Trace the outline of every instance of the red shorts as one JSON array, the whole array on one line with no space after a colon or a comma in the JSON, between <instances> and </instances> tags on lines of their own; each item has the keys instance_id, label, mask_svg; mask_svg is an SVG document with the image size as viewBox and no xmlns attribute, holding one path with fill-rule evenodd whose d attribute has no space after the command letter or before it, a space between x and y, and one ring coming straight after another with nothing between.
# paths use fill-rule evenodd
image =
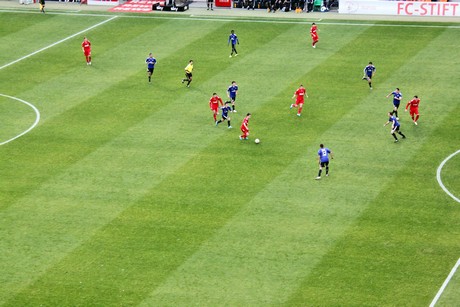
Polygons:
<instances>
[{"instance_id":1,"label":"red shorts","mask_svg":"<svg viewBox=\"0 0 460 307\"><path fill-rule=\"evenodd\" d=\"M212 104L210 107L213 112L218 112L218 104Z\"/></svg>"},{"instance_id":2,"label":"red shorts","mask_svg":"<svg viewBox=\"0 0 460 307\"><path fill-rule=\"evenodd\" d=\"M303 105L304 104L304 100L300 100L302 101L297 101L296 100L295 105Z\"/></svg>"},{"instance_id":3,"label":"red shorts","mask_svg":"<svg viewBox=\"0 0 460 307\"><path fill-rule=\"evenodd\" d=\"M418 107L416 108L410 108L410 115L417 115L419 114Z\"/></svg>"},{"instance_id":4,"label":"red shorts","mask_svg":"<svg viewBox=\"0 0 460 307\"><path fill-rule=\"evenodd\" d=\"M87 50L86 48L84 51L84 55L86 56L90 56L91 54L91 50L89 49Z\"/></svg>"},{"instance_id":5,"label":"red shorts","mask_svg":"<svg viewBox=\"0 0 460 307\"><path fill-rule=\"evenodd\" d=\"M311 36L313 41L318 41L319 39L318 40L318 35L312 34Z\"/></svg>"}]
</instances>

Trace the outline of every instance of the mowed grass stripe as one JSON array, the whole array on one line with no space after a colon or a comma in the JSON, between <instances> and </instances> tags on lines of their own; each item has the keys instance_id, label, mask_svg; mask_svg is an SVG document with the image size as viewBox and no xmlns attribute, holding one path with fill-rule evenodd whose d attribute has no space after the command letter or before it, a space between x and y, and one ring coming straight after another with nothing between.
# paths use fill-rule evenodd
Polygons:
<instances>
[{"instance_id":1,"label":"mowed grass stripe","mask_svg":"<svg viewBox=\"0 0 460 307\"><path fill-rule=\"evenodd\" d=\"M144 118L162 107L158 102L150 105L129 101L129 105L121 93L127 88L115 83L116 92L111 88L88 101L83 101L79 105L44 124L39 133L13 146L8 147L10 153L2 168L11 170L10 179L15 178L15 184L3 187L5 195L9 195L13 206L1 212L5 222L2 226L2 231L9 239L2 242L2 249L7 250L1 265L11 268L10 273L3 274L6 293L13 294L16 289L29 282L34 274L40 274L48 266L89 236L94 229L104 224L129 204L129 201L142 195L145 186L157 183L151 174L142 169L144 160L140 159L139 155L149 163L152 158L150 148L126 148L125 152L119 153L119 148L108 145L109 150L99 148L118 136L131 126L141 122ZM125 142L120 141L122 147L131 145L134 139L139 147L143 143L154 146L144 140L152 138L143 130L136 134L124 136ZM160 138L165 139L161 132L161 125L165 126L169 120L171 112L161 114L162 118L149 133L155 133ZM139 69L134 65L134 74L140 69L145 77L145 52ZM162 50L173 53L178 50L172 45L165 45ZM29 237L28 229L35 229L40 233L39 237ZM14 165L25 164L30 163L29 174L25 167L15 169ZM176 31L171 27L166 27L163 36L156 35L165 39L168 35L166 28L171 28L170 36ZM34 246L33 253L23 253L22 249ZM140 163L141 165L122 164L124 160ZM151 90L142 77L143 90ZM169 159L169 165L180 165L177 160ZM196 39L187 40L185 33L181 42L185 44ZM55 259L43 251L50 248ZM188 159L193 153L187 152L178 157L184 156ZM28 191L28 195L21 197L21 190ZM114 49L110 52L120 54L121 50ZM150 163L153 171L158 165ZM120 162L112 165L107 161ZM139 33L140 37L145 37L145 33ZM35 191L31 191L31 186L36 187ZM160 178L165 173L158 172ZM83 220L86 226L81 229ZM12 276L22 276L16 279ZM204 27L201 32L206 33ZM134 181L141 180L139 184ZM24 173L18 173L19 169Z\"/></svg>"},{"instance_id":2,"label":"mowed grass stripe","mask_svg":"<svg viewBox=\"0 0 460 307\"><path fill-rule=\"evenodd\" d=\"M450 269L452 260L458 258L458 245L460 209L446 198L436 186L433 170L435 157L439 155L439 148L451 148L450 141L439 141L438 137L432 136L427 138L420 149L413 153L409 160L403 159L406 165L395 173L397 184L387 185L346 232L346 235L337 242L333 249L328 252L304 282L296 294L292 296L289 305L297 305L303 302L314 304L340 305L346 302L354 302L358 305L427 305L433 298ZM447 113L443 120L438 122L438 129L431 130L438 132L449 128L459 115L458 109L453 113ZM419 180L414 179L415 173Z\"/></svg>"},{"instance_id":3,"label":"mowed grass stripe","mask_svg":"<svg viewBox=\"0 0 460 307\"><path fill-rule=\"evenodd\" d=\"M381 180L381 191L368 204L363 212L346 233L323 258L310 275L306 277L297 293L290 298L289 305L297 305L304 302L311 304L341 305L351 301L358 305L421 305L429 303L439 287L435 280L445 278L446 269L458 255L458 248L453 247L457 244L460 209L449 202L437 185L435 178L436 169L443 156L453 149L458 142L459 129L456 120L459 110L458 104L452 99L457 91L451 82L450 67L452 59L440 57L433 61L433 66L420 64L438 49L439 44L452 44L452 37L456 35L449 30L433 40L404 65L399 68L388 82L400 79L407 89L416 88L422 99L421 109L422 115L419 126L414 126L406 114L400 115L404 133L408 136L407 141L396 146L386 145L380 141L371 145L381 152L379 161L374 162L368 151L358 150L363 165L355 164L355 173L361 175L364 168L375 173L364 176L367 182L355 183L364 189L363 193L369 195L374 192L371 182ZM430 79L423 78L435 68L447 73L437 77L439 82L433 85ZM381 137L390 142L388 132ZM367 115L372 110L363 109ZM405 102L411 98L406 94ZM378 164L385 170L377 169ZM410 80L404 76L414 76ZM358 205L353 201L352 206Z\"/></svg>"},{"instance_id":4,"label":"mowed grass stripe","mask_svg":"<svg viewBox=\"0 0 460 307\"><path fill-rule=\"evenodd\" d=\"M391 180L391 171L385 179L373 178L366 165L359 165L356 169L353 156L346 157L346 153L356 152L356 142L350 142L353 129L353 121L357 113L369 114L373 109L366 99L357 101L366 95L356 93L362 86L367 94L368 88L355 77L353 83L346 78L340 80L346 84L339 84L343 97L352 96L358 99L344 99L342 106L334 106L334 113L348 114L337 122L328 123L327 106L305 120L313 122L307 129L299 125L301 132L289 130L288 134L276 133L279 129L275 129L275 136L284 138L278 143L287 142L297 151L296 158L279 176L270 183L239 212L212 239L208 241L160 288L153 292L145 305L154 305L169 301L179 305L192 301L202 304L217 304L223 301L232 305L282 304L297 287L299 282L321 259L366 207L367 203L377 196L383 183ZM333 161L332 167L337 170L328 181L319 183L312 180L317 173L316 160L317 144L325 140L334 145L338 161ZM384 135L378 142L373 140L385 119L379 120L379 115L375 113L370 124L378 123L367 141L374 142L375 147L358 150L365 156L376 156L381 146L392 145ZM351 71L356 64L341 61L339 52L316 68L315 74L324 73L329 63L339 63L344 66L342 71ZM356 48L360 40L367 41L366 37L375 35L373 28L344 48ZM412 57L413 53L404 52L402 47L401 52L393 56L403 63ZM420 41L420 48L429 42L441 32L436 31L426 35L424 41ZM325 88L324 82L330 79L323 75L318 88ZM354 172L360 173L359 166L364 169L363 173L370 176L355 176ZM326 127L326 132L315 135L313 130L320 131ZM265 141L262 146L276 146L281 144L269 144ZM354 107L348 110L347 102L351 102ZM309 92L312 100L315 92ZM310 72L307 79L313 79ZM307 115L312 109L306 108ZM377 51L381 46L373 46ZM324 118L325 123L317 123ZM328 104L325 98L324 105ZM312 160L310 164L305 161ZM296 304L306 303L301 301Z\"/></svg>"},{"instance_id":5,"label":"mowed grass stripe","mask_svg":"<svg viewBox=\"0 0 460 307\"><path fill-rule=\"evenodd\" d=\"M25 18L34 22L32 25L28 22L20 23L26 16L23 14L17 14L3 13L0 24L5 26L7 30L9 27L7 23L13 15L15 20L13 24L24 24L24 26L19 26L16 31L1 31L2 40L9 42L0 46L0 66L2 66L47 46L96 24L108 19L110 16L104 17L58 16L54 15L28 16ZM33 61L41 61L42 56L39 54ZM10 69L14 70L16 68L12 67ZM7 72L1 71L2 74ZM64 24L67 26L62 26Z\"/></svg>"},{"instance_id":6,"label":"mowed grass stripe","mask_svg":"<svg viewBox=\"0 0 460 307\"><path fill-rule=\"evenodd\" d=\"M54 164L53 171L58 171L60 162L65 167L88 154L88 150L92 150L113 137L113 133L119 133L139 120L138 115L141 119L170 103L177 104L173 99L177 98L170 88L160 92L156 87L146 87L145 58L148 50L153 47L160 52L172 53L173 61L159 57L159 74L174 61L176 67L174 77L167 75L170 84L178 85L181 77L184 65L188 60L178 61L175 54L177 50L175 45L163 43L177 31L171 25L159 22L160 27L150 26L148 33L143 26L135 28L123 35L116 30L116 39L111 38L113 32L94 34L98 46L95 52L94 67L85 67L78 42L77 51L70 55L76 59L70 70L65 70L63 75L57 74L41 84L17 95L21 97L30 97L31 101L40 100L36 104L43 114L41 125L47 124L36 132L38 141L31 150L26 150L21 143L7 148L12 152L7 156L14 157L28 152L32 155L24 161L21 157L17 160L21 165L28 164L30 168L16 167L14 160L5 162L5 172L11 171L10 178L18 178L18 183L13 179L3 188L10 190L12 185L23 185L27 174L19 175L17 169L27 171L31 181L26 187L30 192L31 187L41 182L37 177L45 179L52 175L45 161L52 160ZM49 61L52 67L54 57L64 62L67 58L58 57L64 50L71 49L75 42L52 53L52 57ZM175 36L178 42L184 44L184 48L196 39L184 34ZM117 59L121 55L124 59L127 55L135 54L134 62L124 62ZM43 145L43 141L56 146L56 156L49 152L50 148ZM211 28L204 23L202 27L196 26L195 30L204 33ZM144 44L154 38L158 41L147 49ZM126 21L116 24L123 28L128 27ZM77 147L63 150L66 145ZM32 71L41 71L37 65ZM5 207L9 203L3 202L1 206ZM30 77L39 79L37 74ZM98 134L91 133L94 128ZM133 91L135 96L127 93ZM62 117L54 119L58 114ZM76 145L75 139L80 140Z\"/></svg>"},{"instance_id":7,"label":"mowed grass stripe","mask_svg":"<svg viewBox=\"0 0 460 307\"><path fill-rule=\"evenodd\" d=\"M126 289L126 293L136 291L141 293L135 297L125 297L121 290L119 294L127 302L134 299L139 301L143 299L145 294L149 293L152 288L151 284L157 284L162 281L163 276L161 270L157 271L158 266L165 267L180 264L188 255L192 253L194 248L200 244L201 238L196 244L186 248L186 250L193 249L184 256L177 255L178 259L171 260L171 254L165 260L161 253L156 254L155 251L148 248L150 246L154 247L160 244L164 246L163 240L170 239L169 235L165 236L157 237L154 232L149 235L141 235L146 238L139 242L132 242L130 238L120 239L119 235L126 231L130 232L135 231L142 231L139 227L145 227L145 231L152 231L151 227L160 228L155 231L162 232L164 223L158 226L154 225L157 219L161 221L167 216L176 220L175 227L179 227L182 218L187 218L187 224L194 223L192 217L199 215L208 216L212 223L211 231L226 221L227 214L232 214L238 207L230 208L224 207L225 213L223 217L218 217L222 212L212 210L209 214L200 210L194 213L195 205L191 206L189 212L185 209L182 213L180 208L184 203L204 205L207 209L211 209L205 204L206 199L203 199L204 191L193 192L197 185L201 186L203 182L212 181L212 178L208 178L210 175L207 170L203 170L204 166L212 161L212 168L218 167L214 164L218 162L216 154L212 147L203 154L201 154L202 158L194 159L196 161L188 163L186 168L177 173L181 175L176 174L167 180L167 183L162 183L159 189L154 191L152 195L135 208L127 211L119 218L113 222L111 226L101 230L96 238L88 243L85 247L78 251L61 263L56 265L56 270L52 270L35 284L34 286L26 289L24 293L29 300L36 295L38 299L44 296L50 299L51 294L48 294L47 290L43 291L51 283L55 283L55 280L64 277L60 268L64 267L68 270L68 266L63 264L73 263L69 267L74 267L75 271L70 274L71 278L61 283L64 288L74 284L80 277L85 281L84 285L86 296L80 296L81 292L75 287L76 292L74 299L84 301L91 297L91 299L98 299L102 302L110 301L116 299L120 299L119 296L95 294L95 292L101 291L106 292L100 286L93 284L93 280L88 280L88 271L92 271L96 274L100 274L102 269L104 274L126 274L119 270L110 270L115 267L126 268L127 271L133 270L134 271L121 280L112 276L109 279L116 283L120 282L119 286L106 284L103 288L109 289L115 287L122 289ZM180 139L196 139L200 142L191 142L196 147L203 146L199 144L206 146L207 142L214 141L224 132L222 131L214 137L207 140L203 136L212 132L216 132L215 128L211 125L205 124L206 130L199 130L203 125L203 120L200 115L200 122L195 123L191 121L190 125L185 126L186 131L178 130L180 126L174 128L170 135L170 139L166 140L162 139L162 135L155 135L149 136L153 145L158 142L158 151L162 150L159 146L163 147L163 152L168 144L168 149L163 155L168 158L172 163L176 162L170 152L177 152L180 156L180 149L175 146L177 140L178 142L177 146L182 146L188 144ZM175 119L168 116L175 109L174 105L170 105L156 115L147 123L143 124L138 128L144 127L148 124L152 125L156 122L160 128L162 124L169 128L183 122L188 113L184 114L176 114ZM145 265L136 266L131 268L129 264L121 260L115 255L114 251L120 248L126 251L130 255L126 255L126 260L133 259L132 257L139 257L145 261ZM264 48L256 49L254 53L247 55L250 57L249 62L253 62L259 58L260 53L271 51L282 51L283 45L280 46L276 40ZM182 236L190 230L188 227L194 227L193 224L182 230L179 230L178 235L182 237L180 244L189 244L188 240ZM207 119L210 115L206 107L203 109L197 107L196 112L194 108L189 113L196 114L206 112L203 116ZM180 190L187 199L189 188L195 195L189 200L170 192ZM85 264L74 265L75 261L81 261L85 257L94 258L93 262ZM145 220L145 223L140 223L134 226L132 222L126 223L126 221L134 221L133 218L140 218L139 214L145 217L140 220ZM245 203L248 199L238 200L238 195L234 195L232 203L236 202L241 205ZM227 72L224 70L215 77L219 80L219 75L224 76L228 75L230 71L233 71L234 67L229 67ZM139 164L146 168L150 168L150 164L155 162L148 160ZM99 263L101 259L105 263L103 267L94 267L94 263ZM154 207L152 208L147 207L148 211L144 212L144 205L153 203ZM161 278L158 281L149 274L159 274ZM146 283L144 287L138 288L136 281ZM22 295L10 301L16 303L21 301ZM156 157L161 156L161 153L153 151L151 156ZM126 277L134 282L131 286L126 284ZM228 180L234 181L240 176L238 175L229 177ZM282 28L277 30L279 34L285 33L286 28ZM245 61L243 50L238 61ZM157 173L163 174L167 173L167 169L164 171L160 168ZM207 87L212 86L213 81L207 81ZM201 95L200 93L190 92L191 96L197 95ZM169 162L167 159L159 161L164 164ZM295 62L290 69L298 68ZM206 102L209 97L206 93L206 100L202 103L206 106ZM288 37L281 40L283 43L291 38ZM127 140L131 142L128 148L132 148L133 140ZM184 184L176 180L177 175L180 181L185 180ZM95 182L93 185L103 184L105 187L105 183ZM204 239L208 236L207 230L205 229ZM101 251L102 248L95 248L95 246L102 246L105 251ZM131 247L126 249L126 245L135 244ZM108 168L110 168L111 162L106 162ZM218 155L223 154L222 150L218 150ZM169 119L170 123L164 123L165 119ZM155 131L147 126L147 131ZM145 142L150 146L148 139L142 141ZM158 261L166 261L172 262L170 264ZM132 166L124 162L128 167L129 170ZM234 140L237 140L237 133L235 133ZM219 176L216 169L214 176ZM228 56L225 54L225 60L228 61ZM161 213L156 210L167 210ZM254 36L258 32L254 28ZM289 35L295 35L296 30ZM145 274L147 269L151 273ZM280 65L282 64L276 63L271 65ZM179 166L182 163L174 163ZM154 177L148 179L154 181ZM114 237L108 241L106 240L111 237ZM197 187L202 190L204 187ZM161 141L166 144L161 145ZM148 156L148 152L145 152L146 156ZM116 191L111 190L111 192L116 193ZM113 198L118 198L115 194ZM114 161L115 166L118 162ZM180 133L176 136L174 133ZM174 142L170 142L171 138ZM140 158L136 156L136 160ZM143 162L142 157L140 162ZM153 242L148 242L153 239ZM159 165L152 165L157 167ZM169 227L167 225L166 231ZM195 235L197 233L191 232ZM111 246L104 246L108 244ZM137 246L138 243L142 244ZM270 65L270 71L272 68ZM134 150L137 152L140 150Z\"/></svg>"},{"instance_id":8,"label":"mowed grass stripe","mask_svg":"<svg viewBox=\"0 0 460 307\"><path fill-rule=\"evenodd\" d=\"M254 208L251 200L249 210L244 206L238 214L209 241L192 257L173 275L145 301L145 305L158 304L162 302L169 302L173 304L182 304L191 299L198 304L203 303L213 304L220 300L230 304L267 303L279 295L276 289L286 288L281 286L288 278L281 277L281 274L273 273L279 278L266 278L260 277L265 273L269 276L270 266L274 266L273 271L283 266L283 261L295 256L288 255L284 258L272 257L275 251L266 251L271 247L278 252L281 250L269 244L276 244L276 239L271 243L266 238L273 233L267 225L263 225L265 217L269 226L274 216L280 219L276 223L284 223L288 220L283 215L283 209L276 205L275 214L270 217L271 210L264 214L264 206ZM275 179L280 168L284 169L292 159L290 151L293 151L296 157L310 137L306 127L300 124L292 125L298 120L293 113L288 119L289 98L292 94L292 90L278 95L273 99L270 104L254 114L265 114L269 119L260 118L258 125L266 125L258 130L264 131L271 124L277 127L271 131L274 135L262 137L262 147L258 149L241 149L256 157L239 163L243 175L247 166L247 185L253 185L256 177L268 176ZM275 201L284 200L292 195L288 193L271 198ZM239 197L243 197L247 192L245 186L246 181L244 177L239 189L243 194ZM270 184L265 190L277 189L278 179L274 185ZM324 63L315 69L322 70L329 65ZM297 171L304 162L294 164ZM286 230L292 235L300 229ZM255 164L262 164L258 169L249 167ZM279 231L276 236L283 237L283 231ZM291 128L281 127L280 123L284 123ZM283 147L283 143L290 143L289 148ZM271 283L273 289L266 285ZM343 37L346 41L351 37ZM263 160L258 163L253 160ZM285 112L285 116L279 116ZM254 117L254 123L258 120ZM286 216L293 212L287 212ZM294 185L292 181L288 183ZM335 33L339 35L344 33Z\"/></svg>"},{"instance_id":9,"label":"mowed grass stripe","mask_svg":"<svg viewBox=\"0 0 460 307\"><path fill-rule=\"evenodd\" d=\"M104 159L102 162L98 160L92 163L90 159L86 159L79 163L81 168L78 172L74 167L67 171L63 175L53 179L42 186L34 195L34 197L40 196L41 201L43 196L45 200L49 198L54 199L49 204L50 207L56 207L57 210L61 210L62 206L61 203L67 205L67 214L78 216L81 214L82 218L89 214L89 212L81 212L81 210L85 210L92 206L91 210L96 210L96 206L94 202L105 197L105 201L116 201L118 195L122 202L125 199L119 194L125 192L125 189L117 193L116 189L117 185L111 180L119 179L118 173L118 169L113 173L107 175L101 174L97 175L95 179L90 174L95 171L100 172L99 167L102 163L107 167L112 166L112 162L106 162L105 160L110 154L110 150L100 150L99 154ZM161 128L169 124L163 121L170 121L170 114L171 114L175 104L173 104L159 116L160 121L154 121L150 122L139 128L141 133L135 133L125 136L124 143L123 140L119 140L119 144L128 146L140 142L153 146L156 139L149 136L147 136L147 140L137 138L150 129L140 129L143 128L152 128L147 125L152 125L152 122L156 124L151 131L162 131ZM134 160L143 165L139 167L143 167L144 160L140 160L138 155L142 148L134 148L130 147L125 153L120 153L119 160L127 160L133 153L137 153ZM170 154L166 153L167 157L163 160L159 160L157 165L155 164L151 165L152 169L159 165L165 161L173 165L181 165L176 160L172 159ZM137 167L137 169L131 169L132 165L125 163L124 164L128 170L137 176L137 178L142 177L142 170ZM80 118L85 118L85 116L75 116L79 114L74 111L66 117L68 119L60 119L59 122L76 121L73 117ZM144 153L148 163L152 164L150 153L145 149ZM155 180L151 177L151 173L144 176L149 178L146 184L154 184ZM95 110L89 109L87 112L94 114L104 113L104 110ZM100 184L103 191L101 194L94 194L101 191L92 189L92 188ZM176 125L183 122L184 118L176 118L177 122L171 124ZM125 181L121 184L129 184L129 175L122 178ZM158 137L159 141L164 141L164 135L158 134L154 137ZM183 141L173 145L179 148L184 145ZM86 180L88 183L75 184L77 180ZM165 176L167 171L164 172L158 171L159 176ZM113 161L113 166L112 167L117 168L117 160ZM84 204L85 208L78 208L84 202L88 202ZM84 110L89 106L82 106L81 109ZM55 247L59 248L58 242L55 242ZM105 195L108 193L114 193L113 196ZM93 212L92 218L97 219ZM197 130L197 134L203 134L203 133ZM183 135L182 131L176 131L176 133L180 133ZM96 181L101 175L101 181ZM90 198L93 194L98 197ZM56 190L59 185L62 189ZM75 190L73 193L71 189L72 186ZM41 245L42 242L37 242L37 245ZM119 148L117 147L112 150L119 150ZM84 236L84 232L78 235ZM89 114L84 113L83 115L89 116ZM179 150L174 153L180 154ZM51 229L56 225L53 223ZM192 126L191 129L198 128ZM186 138L191 137L188 134ZM118 165L124 162L120 161ZM90 222L86 217L88 224ZM43 220L41 223L46 224ZM199 123L200 127L203 123ZM107 147L111 148L111 144ZM123 156L126 152L127 156ZM187 117L187 114L182 115ZM187 153L185 157L188 158ZM109 210L113 208L110 206ZM49 207L47 211L49 214Z\"/></svg>"}]
</instances>

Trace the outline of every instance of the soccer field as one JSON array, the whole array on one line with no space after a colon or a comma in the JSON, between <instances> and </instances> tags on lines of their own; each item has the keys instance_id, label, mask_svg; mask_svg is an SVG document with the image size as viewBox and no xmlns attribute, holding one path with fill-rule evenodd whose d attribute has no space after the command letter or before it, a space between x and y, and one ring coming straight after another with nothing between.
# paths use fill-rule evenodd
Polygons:
<instances>
[{"instance_id":1,"label":"soccer field","mask_svg":"<svg viewBox=\"0 0 460 307\"><path fill-rule=\"evenodd\" d=\"M460 112L458 78L460 63L460 24L322 20L318 23L320 41L314 50L308 33L312 20L226 17L221 19L180 15L41 14L26 12L0 12L0 135L0 306L270 306L429 306L460 255L460 154ZM208 102L214 91L226 101L226 89L234 79L238 83L237 113L231 113L232 130L225 123L215 126ZM384 126L393 101L385 96L398 86L404 95L399 112L401 128L407 138L394 144L389 126ZM438 306L455 306L460 300L460 272L456 271L439 299ZM329 176L315 181L318 171L317 150L322 142L334 153ZM301 83L309 91L301 118L290 107L293 93ZM421 100L419 125L414 125L403 107L416 94ZM364 66L371 60L377 68L372 91L362 79ZM237 57L229 58L228 35L233 28L240 41ZM87 66L80 46L85 35L92 42L92 66ZM241 120L251 112L249 141L239 141ZM189 89L181 83L188 60L194 59L193 81ZM151 84L147 79L145 60L151 51L157 60Z\"/></svg>"}]
</instances>

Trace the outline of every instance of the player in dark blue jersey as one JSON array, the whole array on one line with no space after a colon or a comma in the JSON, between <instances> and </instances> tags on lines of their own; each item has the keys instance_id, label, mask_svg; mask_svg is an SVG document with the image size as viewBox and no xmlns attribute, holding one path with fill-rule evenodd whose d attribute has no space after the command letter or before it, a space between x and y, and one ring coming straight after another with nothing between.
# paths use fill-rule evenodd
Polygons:
<instances>
[{"instance_id":1,"label":"player in dark blue jersey","mask_svg":"<svg viewBox=\"0 0 460 307\"><path fill-rule=\"evenodd\" d=\"M156 60L153 56L152 53L149 53L149 55L145 62L147 63L147 69L148 77L148 81L151 82L151 77L154 71L154 68L157 61Z\"/></svg>"},{"instance_id":2,"label":"player in dark blue jersey","mask_svg":"<svg viewBox=\"0 0 460 307\"><path fill-rule=\"evenodd\" d=\"M227 95L229 99L230 98L232 106L232 108L233 112L237 112L235 109L235 102L238 90L238 86L235 81L232 81L232 84L228 87L227 91Z\"/></svg>"},{"instance_id":3,"label":"player in dark blue jersey","mask_svg":"<svg viewBox=\"0 0 460 307\"><path fill-rule=\"evenodd\" d=\"M230 101L226 101L224 105L224 106L221 107L222 115L222 119L216 121L216 126L220 123L224 121L227 121L228 126L228 130L232 128L230 121L229 112L232 112L232 108L230 106Z\"/></svg>"},{"instance_id":4,"label":"player in dark blue jersey","mask_svg":"<svg viewBox=\"0 0 460 307\"><path fill-rule=\"evenodd\" d=\"M326 170L326 176L329 176L329 158L333 159L332 151L328 148L325 148L323 144L320 144L320 148L318 151L318 156L319 170L318 175L316 178L317 180L321 179L322 169L324 166Z\"/></svg>"},{"instance_id":5,"label":"player in dark blue jersey","mask_svg":"<svg viewBox=\"0 0 460 307\"><path fill-rule=\"evenodd\" d=\"M232 57L235 52L235 57L236 55L237 57L238 53L236 49L236 44L239 44L239 41L237 36L234 32L234 30L231 30L231 34L229 35L228 42L228 46L231 43L232 48L231 53L229 57Z\"/></svg>"},{"instance_id":6,"label":"player in dark blue jersey","mask_svg":"<svg viewBox=\"0 0 460 307\"><path fill-rule=\"evenodd\" d=\"M396 132L400 135L401 135L403 139L407 137L400 131L400 124L396 116L394 116L394 111L391 112L388 112L389 119L388 120L384 125L385 126L389 124L390 122L392 123L391 134L394 138L395 139L395 143L398 142L398 139L395 133Z\"/></svg>"},{"instance_id":7,"label":"player in dark blue jersey","mask_svg":"<svg viewBox=\"0 0 460 307\"><path fill-rule=\"evenodd\" d=\"M393 103L394 107L393 112L396 117L397 120L399 120L398 115L398 109L400 105L401 99L402 101L402 93L401 93L399 88L395 88L397 89L394 91L393 91L386 96L387 98L392 95L393 95Z\"/></svg>"},{"instance_id":8,"label":"player in dark blue jersey","mask_svg":"<svg viewBox=\"0 0 460 307\"><path fill-rule=\"evenodd\" d=\"M372 79L375 73L376 69L372 62L368 62L370 63L364 68L364 75L362 79L363 80L367 80L369 85L369 88L372 89Z\"/></svg>"}]
</instances>

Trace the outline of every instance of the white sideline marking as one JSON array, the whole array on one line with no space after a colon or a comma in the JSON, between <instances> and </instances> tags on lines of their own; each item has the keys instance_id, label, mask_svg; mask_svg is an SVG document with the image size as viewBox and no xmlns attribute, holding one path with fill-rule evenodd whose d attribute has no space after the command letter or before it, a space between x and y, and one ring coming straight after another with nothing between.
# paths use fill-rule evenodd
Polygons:
<instances>
[{"instance_id":1,"label":"white sideline marking","mask_svg":"<svg viewBox=\"0 0 460 307\"><path fill-rule=\"evenodd\" d=\"M113 17L99 23L81 31L69 36L54 43L29 54L18 59L14 61L4 65L0 67L0 70L5 68L16 63L32 56L50 48L55 46L72 38L78 35L80 35L90 30L108 22L118 17L119 16L113 16Z\"/></svg>"},{"instance_id":2,"label":"white sideline marking","mask_svg":"<svg viewBox=\"0 0 460 307\"><path fill-rule=\"evenodd\" d=\"M38 123L40 119L40 113L38 109L35 106L28 102L19 98L3 94L0 93L0 96L6 97L11 99L16 100L25 104L31 107L34 111L36 115L36 118L34 123L28 129L16 136L6 141L0 143L0 146L8 143L22 136L32 130Z\"/></svg>"},{"instance_id":3,"label":"white sideline marking","mask_svg":"<svg viewBox=\"0 0 460 307\"><path fill-rule=\"evenodd\" d=\"M446 162L452 158L454 156L459 153L460 153L460 150L457 151L450 155L439 165L436 176L438 183L440 186L444 191L447 194L456 201L460 203L460 199L455 196L450 192L448 190L444 185L442 182L441 177L441 171Z\"/></svg>"},{"instance_id":4,"label":"white sideline marking","mask_svg":"<svg viewBox=\"0 0 460 307\"><path fill-rule=\"evenodd\" d=\"M435 297L429 306L432 307L434 307L440 297L447 286L451 279L455 273L457 269L460 265L460 258L459 258L454 266L446 279L439 290Z\"/></svg>"},{"instance_id":5,"label":"white sideline marking","mask_svg":"<svg viewBox=\"0 0 460 307\"><path fill-rule=\"evenodd\" d=\"M82 16L107 17L111 16L123 18L146 19L188 20L209 21L232 22L261 23L286 24L311 24L311 21L299 21L299 19L287 18L284 20L272 20L274 19L264 20L265 17L254 16L254 18L247 18L223 16L215 17L206 17L205 15L195 14L191 14L186 17L171 17L154 15L154 16L117 15L96 13L98 14L82 13L47 12L48 15L59 15ZM427 28L439 28L460 29L460 26L452 25L438 25L396 24L384 24L372 23L332 22L322 22L323 25L361 26L398 27ZM33 11L15 11L0 9L0 12L31 13L29 14L40 14L39 12ZM423 21L426 22L436 22L434 21ZM418 22L417 20L412 22ZM259 18L261 19L254 19Z\"/></svg>"}]
</instances>

